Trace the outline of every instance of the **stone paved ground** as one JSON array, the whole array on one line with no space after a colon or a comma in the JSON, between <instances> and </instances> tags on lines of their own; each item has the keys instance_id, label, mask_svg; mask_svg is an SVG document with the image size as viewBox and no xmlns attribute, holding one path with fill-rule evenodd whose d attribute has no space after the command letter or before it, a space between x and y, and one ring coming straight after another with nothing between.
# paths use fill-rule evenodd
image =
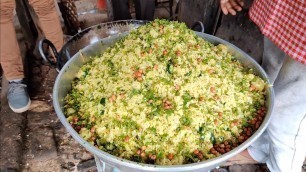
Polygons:
<instances>
[{"instance_id":1,"label":"stone paved ground","mask_svg":"<svg viewBox=\"0 0 306 172\"><path fill-rule=\"evenodd\" d=\"M67 132L58 119L53 109L51 99L53 84L57 74L56 70L47 65L42 62L41 57L26 52L24 39L17 18L15 18L15 23L18 41L20 43L21 53L29 67L28 85L32 101L30 110L22 114L13 113L8 106L6 98L7 86L7 80L1 76L1 97L0 134L0 171L27 171L31 172L44 171L86 171L84 172L96 171L94 157L78 144Z\"/></svg>"},{"instance_id":2,"label":"stone paved ground","mask_svg":"<svg viewBox=\"0 0 306 172\"><path fill-rule=\"evenodd\" d=\"M9 170L16 171L87 171L96 171L95 163L91 154L89 153L76 142L67 132L57 117L53 109L50 97L51 89L55 77L57 73L53 68L49 68L45 75L41 74L41 84L35 82L31 80L31 87L32 103L29 111L22 114L15 114L10 110L4 97L1 101L1 114L0 119L1 123L0 132L1 137L0 142L1 148L0 165L1 171ZM36 90L44 90L39 94L43 93L45 95L35 95L36 91L33 88L33 83L40 86L35 86ZM46 65L41 65L40 68L47 68ZM2 90L3 95L6 90ZM3 85L3 89L7 88Z\"/></svg>"}]
</instances>

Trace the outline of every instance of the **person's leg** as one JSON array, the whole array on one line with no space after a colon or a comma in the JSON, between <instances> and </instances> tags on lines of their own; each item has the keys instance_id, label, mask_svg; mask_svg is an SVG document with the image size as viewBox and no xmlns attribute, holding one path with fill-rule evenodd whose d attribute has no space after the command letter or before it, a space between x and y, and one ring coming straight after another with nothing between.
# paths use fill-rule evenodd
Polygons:
<instances>
[{"instance_id":1,"label":"person's leg","mask_svg":"<svg viewBox=\"0 0 306 172\"><path fill-rule=\"evenodd\" d=\"M281 69L283 64L286 57L286 54L281 50L272 42L268 39L269 38L264 37L264 49L262 63L261 65L267 74L271 83L273 84L279 74L280 70Z\"/></svg>"},{"instance_id":2,"label":"person's leg","mask_svg":"<svg viewBox=\"0 0 306 172\"><path fill-rule=\"evenodd\" d=\"M8 79L9 83L9 87L7 95L8 103L10 107L13 111L17 113L21 113L27 110L31 103L27 90L26 85L22 83L24 76L24 70L22 60L14 26L13 23L13 11L15 7L15 1L9 0L0 0L0 28L1 40L0 47L1 45L0 54L0 62L3 69L4 76Z\"/></svg>"},{"instance_id":3,"label":"person's leg","mask_svg":"<svg viewBox=\"0 0 306 172\"><path fill-rule=\"evenodd\" d=\"M267 132L264 132L261 137L256 140L248 149L244 151L240 154L230 159L225 165L238 164L261 163L265 163L269 154L269 138ZM264 51L263 55L262 64L261 65L267 74L271 83L273 84L275 80L278 75L281 68L283 64L286 54L281 50L267 38L264 38ZM249 151L253 155L251 156L249 155Z\"/></svg>"},{"instance_id":4,"label":"person's leg","mask_svg":"<svg viewBox=\"0 0 306 172\"><path fill-rule=\"evenodd\" d=\"M139 20L149 20L149 21L153 20L154 16L155 6L155 0L134 0L136 15L136 19Z\"/></svg>"},{"instance_id":5,"label":"person's leg","mask_svg":"<svg viewBox=\"0 0 306 172\"><path fill-rule=\"evenodd\" d=\"M54 44L58 51L61 49L64 43L63 31L62 30L59 16L58 16L54 0L29 0L29 3L33 8L37 15L39 19L40 25L47 39L48 39Z\"/></svg>"},{"instance_id":6,"label":"person's leg","mask_svg":"<svg viewBox=\"0 0 306 172\"><path fill-rule=\"evenodd\" d=\"M145 4L143 5L144 7L143 16L143 20L147 20L152 21L154 19L155 5L155 0L148 0L144 1L141 1Z\"/></svg>"},{"instance_id":7,"label":"person's leg","mask_svg":"<svg viewBox=\"0 0 306 172\"><path fill-rule=\"evenodd\" d=\"M141 4L141 0L134 0L135 11L136 15L136 19L138 20L142 20L142 15Z\"/></svg>"},{"instance_id":8,"label":"person's leg","mask_svg":"<svg viewBox=\"0 0 306 172\"><path fill-rule=\"evenodd\" d=\"M273 84L279 74L281 68L286 57L286 54L281 50L272 42L267 38L265 36L264 41L264 51L261 65L267 74L271 83ZM270 139L268 136L267 132L264 132L261 137L248 148L249 153L255 152L253 154L253 158L257 161L263 163L265 163L269 154L269 145Z\"/></svg>"},{"instance_id":9,"label":"person's leg","mask_svg":"<svg viewBox=\"0 0 306 172\"><path fill-rule=\"evenodd\" d=\"M114 20L123 20L132 19L131 15L129 11L129 7L128 0L112 0L113 14Z\"/></svg>"},{"instance_id":10,"label":"person's leg","mask_svg":"<svg viewBox=\"0 0 306 172\"><path fill-rule=\"evenodd\" d=\"M9 80L22 79L24 78L24 72L22 60L19 47L17 40L15 29L13 23L13 11L15 7L15 1L13 0L1 0L0 3L0 28L1 40L0 47L1 45L0 54L0 63L3 69L4 76Z\"/></svg>"},{"instance_id":11,"label":"person's leg","mask_svg":"<svg viewBox=\"0 0 306 172\"><path fill-rule=\"evenodd\" d=\"M277 170L288 171L300 171L306 154L305 144L306 146L306 135L305 131L306 129L306 89L305 90L306 82L306 66L305 66L289 57L285 61L281 69L279 74L274 83L275 93L275 105L274 114L268 127L267 132L270 138L269 156L266 163L271 171Z\"/></svg>"},{"instance_id":12,"label":"person's leg","mask_svg":"<svg viewBox=\"0 0 306 172\"><path fill-rule=\"evenodd\" d=\"M268 59L263 59L263 65L273 83L274 80L275 100L274 108L271 121L267 129L266 134L248 148L248 151L254 159L260 162L266 162L271 171L300 171L304 159L306 155L306 151L304 147L306 144L306 118L305 120L306 112L306 88L305 90L306 82L306 66L305 66L280 52L281 50L274 49L276 46L265 37L265 52L270 52L270 54L265 54L264 58L270 58ZM270 45L272 47L266 47Z\"/></svg>"}]
</instances>

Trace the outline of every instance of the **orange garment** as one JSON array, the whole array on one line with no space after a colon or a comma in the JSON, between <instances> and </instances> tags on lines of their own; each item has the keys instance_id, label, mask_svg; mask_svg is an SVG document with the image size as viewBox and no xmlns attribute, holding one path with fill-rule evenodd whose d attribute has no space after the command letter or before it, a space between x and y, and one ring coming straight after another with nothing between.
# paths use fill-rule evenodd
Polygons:
<instances>
[{"instance_id":1,"label":"orange garment","mask_svg":"<svg viewBox=\"0 0 306 172\"><path fill-rule=\"evenodd\" d=\"M107 9L107 5L106 0L97 0L97 8L102 10L106 10Z\"/></svg>"},{"instance_id":2,"label":"orange garment","mask_svg":"<svg viewBox=\"0 0 306 172\"><path fill-rule=\"evenodd\" d=\"M22 60L13 23L13 13L15 6L15 0L0 0L0 35L1 33L0 42L1 40L0 47L1 45L0 54L0 63L2 67L4 74L8 80L20 79L24 78L24 72ZM33 8L37 15L42 29L47 39L54 43L54 44L58 50L62 47L64 42L63 38L63 34L60 23L60 20L56 10L54 0L29 0L29 3Z\"/></svg>"}]
</instances>

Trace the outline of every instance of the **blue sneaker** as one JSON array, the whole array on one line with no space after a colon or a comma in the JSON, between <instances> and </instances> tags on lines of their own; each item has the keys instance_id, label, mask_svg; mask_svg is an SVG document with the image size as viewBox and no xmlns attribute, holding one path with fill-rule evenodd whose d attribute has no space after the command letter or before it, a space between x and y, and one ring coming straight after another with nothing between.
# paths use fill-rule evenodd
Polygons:
<instances>
[{"instance_id":1,"label":"blue sneaker","mask_svg":"<svg viewBox=\"0 0 306 172\"><path fill-rule=\"evenodd\" d=\"M7 95L8 103L10 108L16 113L21 113L26 111L29 109L31 102L27 90L27 86L20 81L21 82L17 82L11 81L13 82L9 82L9 89Z\"/></svg>"}]
</instances>

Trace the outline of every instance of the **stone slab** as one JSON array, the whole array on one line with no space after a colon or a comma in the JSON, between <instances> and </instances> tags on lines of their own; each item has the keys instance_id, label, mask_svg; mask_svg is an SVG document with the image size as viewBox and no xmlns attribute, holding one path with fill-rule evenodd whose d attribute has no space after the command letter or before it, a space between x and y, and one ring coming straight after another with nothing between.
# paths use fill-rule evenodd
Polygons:
<instances>
[{"instance_id":1,"label":"stone slab","mask_svg":"<svg viewBox=\"0 0 306 172\"><path fill-rule=\"evenodd\" d=\"M20 169L20 165L22 162L20 156L23 152L23 137L24 125L26 121L25 115L13 113L8 106L2 104L0 119L0 168L3 169L14 169L18 171Z\"/></svg>"}]
</instances>

